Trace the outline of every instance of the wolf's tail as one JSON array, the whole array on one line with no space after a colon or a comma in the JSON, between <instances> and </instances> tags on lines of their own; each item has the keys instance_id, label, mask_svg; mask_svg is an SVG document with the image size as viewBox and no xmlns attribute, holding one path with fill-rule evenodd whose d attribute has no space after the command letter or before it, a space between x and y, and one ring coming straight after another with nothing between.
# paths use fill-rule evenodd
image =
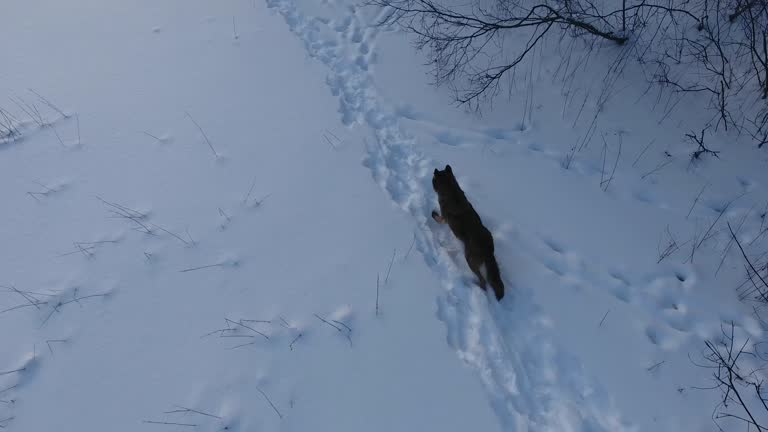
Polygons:
<instances>
[{"instance_id":1,"label":"wolf's tail","mask_svg":"<svg viewBox=\"0 0 768 432\"><path fill-rule=\"evenodd\" d=\"M504 285L501 279L500 271L494 255L490 255L490 256L486 261L486 266L487 278L489 283L494 290L495 295L497 300L501 300L504 295Z\"/></svg>"}]
</instances>

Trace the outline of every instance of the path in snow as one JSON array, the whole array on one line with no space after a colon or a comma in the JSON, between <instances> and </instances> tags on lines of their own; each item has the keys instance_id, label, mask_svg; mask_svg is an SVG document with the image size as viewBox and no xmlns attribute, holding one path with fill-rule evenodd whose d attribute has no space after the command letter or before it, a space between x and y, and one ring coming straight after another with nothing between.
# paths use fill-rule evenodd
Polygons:
<instances>
[{"instance_id":1,"label":"path in snow","mask_svg":"<svg viewBox=\"0 0 768 432\"><path fill-rule=\"evenodd\" d=\"M532 300L531 287L514 285L508 281L508 297L498 306L479 290L472 288L456 260L445 250L458 248L447 233L430 222L430 214L435 202L431 188L431 174L434 164L419 153L412 138L399 126L404 114L387 110L379 100L370 68L376 37L380 29L370 25L378 17L366 18L363 11L353 6L335 5L342 17L334 21L305 14L300 6L290 0L267 0L267 4L282 15L292 32L302 40L309 55L328 67L327 84L339 100L339 110L343 123L350 126L365 123L375 139L368 143L368 156L365 161L375 179L385 190L393 201L415 219L417 246L428 264L442 281L446 291L438 300L438 316L446 325L449 343L466 363L476 369L485 386L497 415L505 428L514 430L591 431L616 431L628 429L605 395L584 376L574 360L559 352L548 333L548 323ZM507 239L500 239L499 249L505 249ZM529 249L533 246L517 243L516 248Z\"/></svg>"}]
</instances>

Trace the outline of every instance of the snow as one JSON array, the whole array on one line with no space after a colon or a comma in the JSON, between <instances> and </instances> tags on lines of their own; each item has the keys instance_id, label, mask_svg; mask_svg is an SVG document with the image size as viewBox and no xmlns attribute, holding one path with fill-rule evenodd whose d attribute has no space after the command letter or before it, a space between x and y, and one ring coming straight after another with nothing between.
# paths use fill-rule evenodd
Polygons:
<instances>
[{"instance_id":1,"label":"snow","mask_svg":"<svg viewBox=\"0 0 768 432\"><path fill-rule=\"evenodd\" d=\"M740 258L732 248L716 273L729 239L721 222L730 221L747 240L762 231L767 157L724 133L717 136L721 159L689 165L690 145L680 140L704 114L703 108L674 111L661 123L649 97L636 104L643 87L628 87L601 115L595 140L564 169L569 149L589 131L591 117L578 115L544 61L537 76L481 118L450 106L448 91L429 86L421 58L400 33L373 25L382 12L339 1L282 0L214 2L199 0L116 4L85 0L66 6L52 0L10 1L0 36L6 61L0 75L0 108L11 114L18 133L0 143L0 195L3 199L0 293L0 426L16 431L257 430L712 431L717 393L692 389L709 385L709 374L690 361L731 320L743 334L759 339L765 331L732 289L744 278ZM430 173L450 162L468 196L493 234L508 294L500 304L474 286L456 239L428 216L436 206ZM689 260L690 244L658 263L666 229L681 243L696 235L699 243L714 220L717 228ZM607 161L618 160L615 178L605 187L602 149ZM527 91L538 103L528 115L520 107Z\"/></svg>"}]
</instances>

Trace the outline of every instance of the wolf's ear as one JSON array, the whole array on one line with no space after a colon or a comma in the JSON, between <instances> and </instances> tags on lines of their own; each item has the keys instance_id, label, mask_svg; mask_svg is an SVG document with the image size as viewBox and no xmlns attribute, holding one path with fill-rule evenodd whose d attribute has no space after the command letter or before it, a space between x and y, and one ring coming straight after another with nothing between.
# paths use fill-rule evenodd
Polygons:
<instances>
[{"instance_id":1,"label":"wolf's ear","mask_svg":"<svg viewBox=\"0 0 768 432\"><path fill-rule=\"evenodd\" d=\"M446 165L445 167L445 171L449 173L452 173L452 169L450 165Z\"/></svg>"},{"instance_id":2,"label":"wolf's ear","mask_svg":"<svg viewBox=\"0 0 768 432\"><path fill-rule=\"evenodd\" d=\"M433 175L437 176L439 173L438 169L434 169Z\"/></svg>"}]
</instances>

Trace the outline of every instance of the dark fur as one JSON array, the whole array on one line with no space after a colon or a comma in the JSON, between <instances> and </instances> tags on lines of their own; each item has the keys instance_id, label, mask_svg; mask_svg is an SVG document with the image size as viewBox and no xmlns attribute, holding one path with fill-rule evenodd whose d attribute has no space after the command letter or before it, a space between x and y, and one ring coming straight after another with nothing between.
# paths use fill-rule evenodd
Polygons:
<instances>
[{"instance_id":1,"label":"dark fur","mask_svg":"<svg viewBox=\"0 0 768 432\"><path fill-rule=\"evenodd\" d=\"M485 265L488 282L494 290L497 300L501 300L504 295L504 287L494 253L494 245L492 236L488 229L483 225L481 219L468 200L455 178L449 164L443 171L435 169L432 182L433 187L437 194L440 207L440 214L433 210L432 217L439 223L447 223L454 235L464 243L465 257L470 268L478 278L480 287L486 290L486 279L479 270Z\"/></svg>"}]
</instances>

